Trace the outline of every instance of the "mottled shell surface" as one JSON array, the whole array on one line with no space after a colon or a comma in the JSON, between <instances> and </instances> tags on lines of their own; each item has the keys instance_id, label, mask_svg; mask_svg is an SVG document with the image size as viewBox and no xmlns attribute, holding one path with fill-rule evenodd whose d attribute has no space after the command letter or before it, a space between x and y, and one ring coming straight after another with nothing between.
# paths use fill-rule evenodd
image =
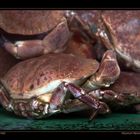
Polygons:
<instances>
[{"instance_id":1,"label":"mottled shell surface","mask_svg":"<svg viewBox=\"0 0 140 140\"><path fill-rule=\"evenodd\" d=\"M124 58L135 65L140 67L140 10L131 10L127 11L127 10L111 10L109 11L104 11L102 14L102 18L110 33L115 50Z\"/></svg>"},{"instance_id":2,"label":"mottled shell surface","mask_svg":"<svg viewBox=\"0 0 140 140\"><path fill-rule=\"evenodd\" d=\"M7 32L10 33L14 34L29 35L37 34L41 33L46 32L52 29L60 22L61 22L63 15L64 14L63 11L55 10L1 10L0 13L0 28L1 28Z\"/></svg>"},{"instance_id":3,"label":"mottled shell surface","mask_svg":"<svg viewBox=\"0 0 140 140\"><path fill-rule=\"evenodd\" d=\"M1 81L5 87L14 98L18 97L19 98L24 98L28 97L29 98L36 95L44 93L44 90L48 92L52 90L64 81L72 83L74 83L79 80L84 79L93 74L98 70L99 64L96 60L83 58L68 54L48 54L40 57L29 59L19 63L9 70L8 72Z\"/></svg>"}]
</instances>

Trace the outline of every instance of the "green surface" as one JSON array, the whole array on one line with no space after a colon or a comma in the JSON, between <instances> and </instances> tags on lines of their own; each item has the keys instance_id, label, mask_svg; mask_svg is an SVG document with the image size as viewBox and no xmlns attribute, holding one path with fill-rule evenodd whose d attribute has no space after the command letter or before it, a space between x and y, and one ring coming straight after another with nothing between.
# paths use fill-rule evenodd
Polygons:
<instances>
[{"instance_id":1,"label":"green surface","mask_svg":"<svg viewBox=\"0 0 140 140\"><path fill-rule=\"evenodd\" d=\"M20 118L14 115L10 114L6 112L2 109L0 107L0 130L140 130L140 114L112 114L105 116L100 116L96 118L96 119L92 121L88 121L87 117L83 116L80 117L76 115L72 115L66 114L68 115L62 115L55 117L51 117L46 119L40 120L30 120L22 118Z\"/></svg>"}]
</instances>

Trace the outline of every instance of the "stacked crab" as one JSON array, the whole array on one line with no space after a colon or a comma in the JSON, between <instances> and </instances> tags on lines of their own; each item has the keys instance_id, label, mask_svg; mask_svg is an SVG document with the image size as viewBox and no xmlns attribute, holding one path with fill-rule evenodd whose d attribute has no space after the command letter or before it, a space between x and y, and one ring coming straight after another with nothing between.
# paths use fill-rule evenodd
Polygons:
<instances>
[{"instance_id":1,"label":"stacked crab","mask_svg":"<svg viewBox=\"0 0 140 140\"><path fill-rule=\"evenodd\" d=\"M40 10L19 10L0 10L1 46L2 47L16 58L21 60L21 62L12 67L0 80L0 102L5 109L14 113L20 116L35 118L41 118L50 116L59 113L67 113L88 110L92 111L91 119L97 114L106 114L116 109L120 109L130 107L135 109L135 111L139 111L140 97L140 86L139 82L140 78L140 34L140 11L119 11L121 10L107 11L92 10L84 11L78 11Z\"/></svg>"}]
</instances>

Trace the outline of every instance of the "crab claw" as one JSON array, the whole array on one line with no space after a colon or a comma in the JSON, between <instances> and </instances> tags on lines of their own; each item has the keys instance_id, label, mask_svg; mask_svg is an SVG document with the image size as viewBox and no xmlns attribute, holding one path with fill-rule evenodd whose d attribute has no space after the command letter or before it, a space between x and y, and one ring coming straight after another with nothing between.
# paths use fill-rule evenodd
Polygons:
<instances>
[{"instance_id":1,"label":"crab claw","mask_svg":"<svg viewBox=\"0 0 140 140\"><path fill-rule=\"evenodd\" d=\"M102 59L99 69L96 74L91 77L83 86L85 88L89 90L97 89L101 87L108 87L116 81L114 80L117 80L120 74L120 69L117 61L115 52L111 50L107 50L109 51L106 51Z\"/></svg>"},{"instance_id":2,"label":"crab claw","mask_svg":"<svg viewBox=\"0 0 140 140\"><path fill-rule=\"evenodd\" d=\"M18 59L24 59L32 57L38 56L42 54L43 54L43 48L41 40L36 40L32 41L34 40L30 40L28 41L18 41L14 44L10 42L5 42L4 45L6 50L11 54Z\"/></svg>"},{"instance_id":3,"label":"crab claw","mask_svg":"<svg viewBox=\"0 0 140 140\"><path fill-rule=\"evenodd\" d=\"M39 56L45 54L52 53L50 52L56 53L63 52L65 50L66 46L65 44L67 43L71 36L69 29L67 25L67 21L65 20L64 20L60 23L51 31L49 33L43 34L44 37L40 39L39 35L35 35L39 38L36 39L36 38L29 40L25 40L17 41L14 43L13 43L8 40L7 40L3 37L1 42L3 42L3 45L6 50L11 54L15 56L16 58L21 59L25 59L34 57Z\"/></svg>"}]
</instances>

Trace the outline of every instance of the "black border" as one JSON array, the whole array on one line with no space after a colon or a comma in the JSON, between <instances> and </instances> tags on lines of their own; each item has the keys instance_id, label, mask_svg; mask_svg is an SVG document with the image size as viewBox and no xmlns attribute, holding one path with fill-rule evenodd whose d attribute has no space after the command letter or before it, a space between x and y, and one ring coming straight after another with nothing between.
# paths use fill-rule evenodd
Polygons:
<instances>
[{"instance_id":1,"label":"black border","mask_svg":"<svg viewBox=\"0 0 140 140\"><path fill-rule=\"evenodd\" d=\"M138 0L129 1L131 0L125 1L124 2L117 0L78 0L34 0L30 1L24 0L1 0L0 3L0 9L140 9L140 5L138 4ZM80 138L87 139L93 139L97 140L97 137L103 137L104 140L106 136L109 137L115 138L119 136L134 139L134 137L138 138L140 135L140 131L93 131L20 131L16 130L18 131L1 131L0 134L0 139L5 137L11 139L12 137L20 139L25 137L26 138L32 137L30 138L33 139L37 139L41 140L42 137L45 137L42 140L46 139L49 140L49 138L54 139L52 138L63 139L68 139L78 138L78 140L82 139Z\"/></svg>"},{"instance_id":2,"label":"black border","mask_svg":"<svg viewBox=\"0 0 140 140\"><path fill-rule=\"evenodd\" d=\"M95 132L97 131L89 132L79 131L67 132L69 131L58 132L54 131L50 132L46 131L32 132L28 131L30 132L7 132L2 134L1 132L0 137L0 139L3 138L9 139L14 138L14 140L17 138L18 140L20 139L24 139L41 140L52 140L52 139L56 140L60 139L61 140L73 139L82 140L80 139L89 140L98 140L98 138L100 138L104 140L109 138L114 139L123 138L132 139L130 140L140 139L140 134L136 134L136 130L135 133L130 132L126 134L122 134L122 132Z\"/></svg>"},{"instance_id":3,"label":"black border","mask_svg":"<svg viewBox=\"0 0 140 140\"><path fill-rule=\"evenodd\" d=\"M129 8L129 9L136 8L140 9L140 5L138 0L132 0L134 1L129 0L125 1L119 0L29 0L1 0L0 3L0 8L25 8L23 9L30 8L41 8L60 9L60 8L67 9L88 8L100 8L98 9L105 8L113 9L120 8L122 9Z\"/></svg>"}]
</instances>

